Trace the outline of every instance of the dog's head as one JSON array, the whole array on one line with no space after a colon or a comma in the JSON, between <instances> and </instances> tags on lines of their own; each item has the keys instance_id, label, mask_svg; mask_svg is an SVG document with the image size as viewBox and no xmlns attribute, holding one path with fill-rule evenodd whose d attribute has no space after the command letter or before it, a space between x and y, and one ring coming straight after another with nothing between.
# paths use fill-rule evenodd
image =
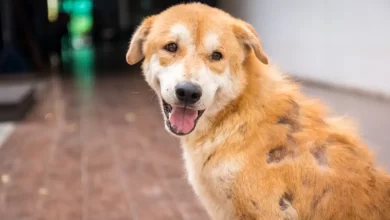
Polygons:
<instances>
[{"instance_id":1,"label":"dog's head","mask_svg":"<svg viewBox=\"0 0 390 220\"><path fill-rule=\"evenodd\" d=\"M178 5L170 8L157 15L146 18L134 33L126 57L127 62L132 65L144 59L143 66L143 72L147 82L160 98L167 129L175 135L185 135L190 133L196 128L197 122L214 116L230 102L238 97L242 92L246 84L247 77L244 70L245 59L250 55L255 56L264 64L268 64L268 60L261 47L260 40L253 27L241 20L234 18L221 10L197 3Z\"/></svg>"}]
</instances>

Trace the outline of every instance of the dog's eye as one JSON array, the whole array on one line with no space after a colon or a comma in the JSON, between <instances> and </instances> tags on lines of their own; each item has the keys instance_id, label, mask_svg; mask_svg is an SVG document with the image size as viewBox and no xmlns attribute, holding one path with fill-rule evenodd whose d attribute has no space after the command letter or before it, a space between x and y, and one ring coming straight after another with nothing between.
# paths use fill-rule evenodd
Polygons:
<instances>
[{"instance_id":1,"label":"dog's eye","mask_svg":"<svg viewBox=\"0 0 390 220\"><path fill-rule=\"evenodd\" d=\"M221 53L219 52L213 52L211 56L211 59L217 61L221 60L223 57Z\"/></svg>"},{"instance_id":2,"label":"dog's eye","mask_svg":"<svg viewBox=\"0 0 390 220\"><path fill-rule=\"evenodd\" d=\"M178 50L178 45L175 43L170 43L165 46L164 47L165 50L169 52L174 53Z\"/></svg>"}]
</instances>

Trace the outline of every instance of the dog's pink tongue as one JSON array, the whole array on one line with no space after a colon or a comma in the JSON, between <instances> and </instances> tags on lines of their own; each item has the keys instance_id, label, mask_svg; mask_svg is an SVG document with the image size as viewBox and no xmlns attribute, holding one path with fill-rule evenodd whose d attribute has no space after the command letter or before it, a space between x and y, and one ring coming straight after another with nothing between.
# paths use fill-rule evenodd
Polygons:
<instances>
[{"instance_id":1,"label":"dog's pink tongue","mask_svg":"<svg viewBox=\"0 0 390 220\"><path fill-rule=\"evenodd\" d=\"M172 129L177 133L187 134L188 133L193 129L195 125L195 121L198 115L198 111L197 110L181 107L173 107L172 112L169 119Z\"/></svg>"}]
</instances>

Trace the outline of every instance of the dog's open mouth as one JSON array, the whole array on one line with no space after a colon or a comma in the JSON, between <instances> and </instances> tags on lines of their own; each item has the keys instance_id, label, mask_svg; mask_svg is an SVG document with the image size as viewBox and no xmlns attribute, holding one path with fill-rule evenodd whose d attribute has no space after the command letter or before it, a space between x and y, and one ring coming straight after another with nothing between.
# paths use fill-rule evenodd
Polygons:
<instances>
[{"instance_id":1,"label":"dog's open mouth","mask_svg":"<svg viewBox=\"0 0 390 220\"><path fill-rule=\"evenodd\" d=\"M204 112L204 110L198 110L184 106L172 106L163 100L162 102L167 125L171 132L172 132L177 135L185 135L191 133L194 129L198 120L202 115Z\"/></svg>"}]
</instances>

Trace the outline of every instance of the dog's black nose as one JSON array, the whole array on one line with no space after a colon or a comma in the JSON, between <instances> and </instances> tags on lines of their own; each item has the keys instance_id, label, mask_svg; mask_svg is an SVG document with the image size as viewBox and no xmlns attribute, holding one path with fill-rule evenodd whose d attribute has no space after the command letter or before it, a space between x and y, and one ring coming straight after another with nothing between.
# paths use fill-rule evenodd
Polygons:
<instances>
[{"instance_id":1,"label":"dog's black nose","mask_svg":"<svg viewBox=\"0 0 390 220\"><path fill-rule=\"evenodd\" d=\"M179 83L175 88L176 95L179 101L183 102L186 104L193 104L197 102L200 98L202 94L202 90L200 86L196 84L188 82L181 82L183 83Z\"/></svg>"}]
</instances>

